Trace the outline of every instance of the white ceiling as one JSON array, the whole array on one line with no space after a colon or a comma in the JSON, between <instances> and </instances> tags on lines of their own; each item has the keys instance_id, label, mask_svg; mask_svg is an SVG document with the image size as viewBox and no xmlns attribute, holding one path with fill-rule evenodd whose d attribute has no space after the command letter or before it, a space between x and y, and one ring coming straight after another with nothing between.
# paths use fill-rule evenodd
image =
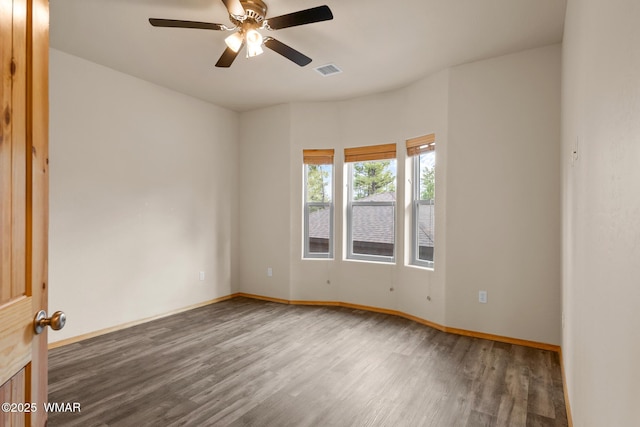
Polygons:
<instances>
[{"instance_id":1,"label":"white ceiling","mask_svg":"<svg viewBox=\"0 0 640 427\"><path fill-rule=\"evenodd\" d=\"M50 0L51 23L50 34L52 47L120 71L236 111L244 111L264 106L294 101L338 100L402 87L426 75L451 66L535 47L561 42L567 0L265 0L269 8L267 18L325 4L332 9L334 20L268 32L274 37L312 58L314 62L302 68L266 48L263 55L248 60L241 54L229 69L213 67L225 47L224 40L228 32L173 28L154 28L148 22L148 17L214 22L231 26L224 4L219 0ZM324 78L313 68L333 62L344 72Z\"/></svg>"}]
</instances>

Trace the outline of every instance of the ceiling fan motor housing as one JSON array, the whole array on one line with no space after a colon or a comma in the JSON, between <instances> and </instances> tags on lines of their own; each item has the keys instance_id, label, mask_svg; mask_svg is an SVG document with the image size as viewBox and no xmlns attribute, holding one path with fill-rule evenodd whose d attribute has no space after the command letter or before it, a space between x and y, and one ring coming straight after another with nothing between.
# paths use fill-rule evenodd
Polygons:
<instances>
[{"instance_id":1,"label":"ceiling fan motor housing","mask_svg":"<svg viewBox=\"0 0 640 427\"><path fill-rule=\"evenodd\" d=\"M259 25L261 25L266 15L267 11L267 5L261 0L240 0L241 4L245 11L245 16L243 17L245 21L249 20L254 22ZM238 20L232 15L230 15L230 20L237 26L242 27L242 21Z\"/></svg>"}]
</instances>

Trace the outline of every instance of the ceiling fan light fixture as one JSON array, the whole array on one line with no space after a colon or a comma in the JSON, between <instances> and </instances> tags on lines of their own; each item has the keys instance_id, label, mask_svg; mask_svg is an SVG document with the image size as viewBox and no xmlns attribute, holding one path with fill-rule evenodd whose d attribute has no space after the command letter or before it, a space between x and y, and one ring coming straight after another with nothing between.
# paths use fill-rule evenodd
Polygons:
<instances>
[{"instance_id":1,"label":"ceiling fan light fixture","mask_svg":"<svg viewBox=\"0 0 640 427\"><path fill-rule=\"evenodd\" d=\"M225 38L225 42L228 47L235 52L238 52L242 45L243 41L243 36L241 32L237 32Z\"/></svg>"},{"instance_id":2,"label":"ceiling fan light fixture","mask_svg":"<svg viewBox=\"0 0 640 427\"><path fill-rule=\"evenodd\" d=\"M247 44L247 57L254 57L259 55L263 53L264 52L262 46L259 44L254 45L250 44Z\"/></svg>"},{"instance_id":3,"label":"ceiling fan light fixture","mask_svg":"<svg viewBox=\"0 0 640 427\"><path fill-rule=\"evenodd\" d=\"M263 36L254 28L247 30L245 36L247 47L247 57L252 57L257 56L263 53L262 45L263 43Z\"/></svg>"}]
</instances>

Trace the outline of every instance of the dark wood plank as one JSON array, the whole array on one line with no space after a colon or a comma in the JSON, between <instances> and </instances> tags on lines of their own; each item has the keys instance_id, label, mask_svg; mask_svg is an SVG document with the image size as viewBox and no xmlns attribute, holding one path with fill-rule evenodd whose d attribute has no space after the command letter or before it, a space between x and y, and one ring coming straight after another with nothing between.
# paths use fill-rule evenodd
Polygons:
<instances>
[{"instance_id":1,"label":"dark wood plank","mask_svg":"<svg viewBox=\"0 0 640 427\"><path fill-rule=\"evenodd\" d=\"M48 426L319 426L372 425L461 426L500 425L513 427L535 425L567 426L557 354L551 352L444 333L408 320L384 314L339 307L294 306L242 298L236 298L53 350L50 354L50 402L81 402L82 413L51 413Z\"/></svg>"}]
</instances>

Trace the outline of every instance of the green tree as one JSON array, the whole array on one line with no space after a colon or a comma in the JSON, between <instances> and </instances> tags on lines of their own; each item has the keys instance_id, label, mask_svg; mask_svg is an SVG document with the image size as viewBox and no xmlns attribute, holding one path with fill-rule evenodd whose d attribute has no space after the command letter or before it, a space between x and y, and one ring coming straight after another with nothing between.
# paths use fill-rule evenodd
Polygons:
<instances>
[{"instance_id":1,"label":"green tree","mask_svg":"<svg viewBox=\"0 0 640 427\"><path fill-rule=\"evenodd\" d=\"M331 199L328 189L330 182L330 172L325 165L315 165L312 164L308 165L307 180L307 201L328 203Z\"/></svg>"},{"instance_id":2,"label":"green tree","mask_svg":"<svg viewBox=\"0 0 640 427\"><path fill-rule=\"evenodd\" d=\"M387 160L383 161L379 161L359 162L354 164L354 199L357 200L376 194L395 191L395 176L389 168L391 162Z\"/></svg>"},{"instance_id":3,"label":"green tree","mask_svg":"<svg viewBox=\"0 0 640 427\"><path fill-rule=\"evenodd\" d=\"M423 169L421 176L421 200L433 200L435 195L435 168L426 166Z\"/></svg>"}]
</instances>

